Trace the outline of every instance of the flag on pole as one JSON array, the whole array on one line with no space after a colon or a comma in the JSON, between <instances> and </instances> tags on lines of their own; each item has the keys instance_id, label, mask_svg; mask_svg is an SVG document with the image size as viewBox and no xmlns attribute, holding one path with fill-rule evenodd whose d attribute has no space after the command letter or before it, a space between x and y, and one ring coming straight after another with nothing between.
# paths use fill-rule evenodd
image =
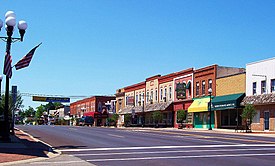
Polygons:
<instances>
[{"instance_id":1,"label":"flag on pole","mask_svg":"<svg viewBox=\"0 0 275 166\"><path fill-rule=\"evenodd\" d=\"M11 55L6 52L4 64L4 71L3 75L4 73L7 77L11 78L12 76L12 66L11 68L12 59Z\"/></svg>"},{"instance_id":2,"label":"flag on pole","mask_svg":"<svg viewBox=\"0 0 275 166\"><path fill-rule=\"evenodd\" d=\"M18 70L22 68L28 67L35 52L35 50L43 43L41 43L35 47L26 55L19 61L17 62L15 66L16 70Z\"/></svg>"}]
</instances>

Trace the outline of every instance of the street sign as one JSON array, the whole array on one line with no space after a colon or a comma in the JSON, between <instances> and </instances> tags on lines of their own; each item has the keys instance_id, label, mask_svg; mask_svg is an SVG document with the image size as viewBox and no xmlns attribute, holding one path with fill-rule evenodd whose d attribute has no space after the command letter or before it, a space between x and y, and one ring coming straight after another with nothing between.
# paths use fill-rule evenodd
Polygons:
<instances>
[{"instance_id":1,"label":"street sign","mask_svg":"<svg viewBox=\"0 0 275 166\"><path fill-rule=\"evenodd\" d=\"M60 97L47 97L37 96L33 96L33 101L48 102L70 102L70 98Z\"/></svg>"}]
</instances>

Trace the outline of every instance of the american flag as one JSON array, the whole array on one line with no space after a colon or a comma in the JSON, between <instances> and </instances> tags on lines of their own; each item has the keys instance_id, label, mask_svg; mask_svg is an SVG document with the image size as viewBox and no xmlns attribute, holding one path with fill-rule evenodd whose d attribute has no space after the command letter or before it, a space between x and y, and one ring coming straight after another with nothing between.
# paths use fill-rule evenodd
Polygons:
<instances>
[{"instance_id":1,"label":"american flag","mask_svg":"<svg viewBox=\"0 0 275 166\"><path fill-rule=\"evenodd\" d=\"M12 76L12 66L11 68L12 59L11 55L6 52L4 66L4 73L7 77L11 78Z\"/></svg>"},{"instance_id":2,"label":"american flag","mask_svg":"<svg viewBox=\"0 0 275 166\"><path fill-rule=\"evenodd\" d=\"M16 70L18 70L22 68L28 67L31 61L36 49L43 43L41 43L35 47L26 55L19 61L17 62L15 66Z\"/></svg>"}]
</instances>

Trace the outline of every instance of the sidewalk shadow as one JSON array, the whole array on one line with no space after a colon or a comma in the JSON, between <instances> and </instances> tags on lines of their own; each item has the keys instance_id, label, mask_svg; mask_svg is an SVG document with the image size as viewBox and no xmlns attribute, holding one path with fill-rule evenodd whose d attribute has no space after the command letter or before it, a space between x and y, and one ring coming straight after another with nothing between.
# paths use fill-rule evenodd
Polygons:
<instances>
[{"instance_id":1,"label":"sidewalk shadow","mask_svg":"<svg viewBox=\"0 0 275 166\"><path fill-rule=\"evenodd\" d=\"M9 154L13 154L30 156L39 157L47 157L48 159L47 153L52 151L50 147L40 142L31 141L27 139L18 138L20 137L20 133L18 136L18 134L12 137L16 137L14 138L20 141L16 143L9 143L5 144L9 146L5 147L1 147L0 149L0 153ZM21 144L22 145L23 143L24 147L19 145Z\"/></svg>"}]
</instances>

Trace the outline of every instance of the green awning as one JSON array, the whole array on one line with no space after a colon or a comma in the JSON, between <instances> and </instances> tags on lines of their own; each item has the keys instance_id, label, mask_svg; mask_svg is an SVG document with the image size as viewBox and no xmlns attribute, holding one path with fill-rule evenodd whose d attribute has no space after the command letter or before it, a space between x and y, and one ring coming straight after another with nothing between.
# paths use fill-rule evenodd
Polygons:
<instances>
[{"instance_id":1,"label":"green awning","mask_svg":"<svg viewBox=\"0 0 275 166\"><path fill-rule=\"evenodd\" d=\"M240 108L240 104L242 100L245 96L245 93L237 93L239 94L234 94L221 96L217 96L213 98L212 103L212 110L222 110L231 109Z\"/></svg>"}]
</instances>

